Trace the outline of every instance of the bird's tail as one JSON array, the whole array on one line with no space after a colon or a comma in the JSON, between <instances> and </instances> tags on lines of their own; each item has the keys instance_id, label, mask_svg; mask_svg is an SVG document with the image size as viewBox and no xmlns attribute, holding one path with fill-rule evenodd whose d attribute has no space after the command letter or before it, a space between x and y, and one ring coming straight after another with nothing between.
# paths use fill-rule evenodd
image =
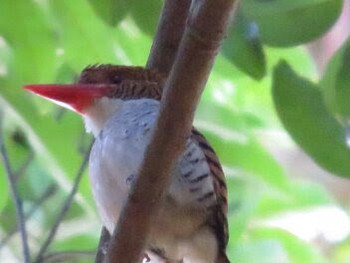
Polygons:
<instances>
[{"instance_id":1,"label":"bird's tail","mask_svg":"<svg viewBox=\"0 0 350 263\"><path fill-rule=\"evenodd\" d=\"M215 263L230 263L230 262L225 252L226 251L220 251L216 261Z\"/></svg>"}]
</instances>

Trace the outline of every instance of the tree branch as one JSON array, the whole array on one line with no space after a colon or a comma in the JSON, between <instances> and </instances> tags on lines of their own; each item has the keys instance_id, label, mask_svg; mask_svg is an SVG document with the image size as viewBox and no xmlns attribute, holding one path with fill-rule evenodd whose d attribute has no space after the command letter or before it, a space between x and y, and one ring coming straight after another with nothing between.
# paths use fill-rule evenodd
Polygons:
<instances>
[{"instance_id":1,"label":"tree branch","mask_svg":"<svg viewBox=\"0 0 350 263\"><path fill-rule=\"evenodd\" d=\"M146 66L148 69L155 69L167 76L172 68L178 49L181 40L184 32L188 13L191 2L191 0L165 0L159 21L157 30ZM108 244L111 236L104 226L102 227L95 263L103 263L106 251L105 246Z\"/></svg>"},{"instance_id":2,"label":"tree branch","mask_svg":"<svg viewBox=\"0 0 350 263\"><path fill-rule=\"evenodd\" d=\"M170 180L169 176L172 165L181 153L186 139L190 133L194 114L200 95L206 82L230 20L233 8L236 1L232 0L194 0L190 10L186 29L182 40L180 44L179 51L169 77L165 85L164 93L161 103L159 117L150 143L146 151L139 177L132 188L127 203L124 208L112 237L108 251L108 262L134 263L140 261L142 251L145 247L147 236L153 217L159 209L164 192L168 187Z\"/></svg>"},{"instance_id":3,"label":"tree branch","mask_svg":"<svg viewBox=\"0 0 350 263\"><path fill-rule=\"evenodd\" d=\"M53 195L54 195L57 190L57 185L54 183L52 183L36 201L35 203L30 209L26 215L25 213L25 221L28 221L39 207ZM0 241L0 251L4 246L18 230L17 228L14 228L7 234L5 238Z\"/></svg>"},{"instance_id":4,"label":"tree branch","mask_svg":"<svg viewBox=\"0 0 350 263\"><path fill-rule=\"evenodd\" d=\"M0 149L2 160L4 164L6 174L8 179L9 185L14 203L15 204L16 212L17 225L21 235L23 255L24 257L24 262L29 263L30 261L30 253L28 243L27 230L26 232L25 220L22 203L22 201L17 190L15 176L12 171L7 152L4 142L2 127L2 112L0 112Z\"/></svg>"},{"instance_id":5,"label":"tree branch","mask_svg":"<svg viewBox=\"0 0 350 263\"><path fill-rule=\"evenodd\" d=\"M148 61L146 67L152 69L156 69L165 75L168 75L171 69L177 53L179 44L182 38L186 23L188 13L191 2L191 0L166 0L164 4L158 26L156 35L151 49Z\"/></svg>"},{"instance_id":6,"label":"tree branch","mask_svg":"<svg viewBox=\"0 0 350 263\"><path fill-rule=\"evenodd\" d=\"M104 226L101 231L101 233L97 251L95 259L95 263L103 263L107 250L109 242L111 237L108 231Z\"/></svg>"},{"instance_id":7,"label":"tree branch","mask_svg":"<svg viewBox=\"0 0 350 263\"><path fill-rule=\"evenodd\" d=\"M38 252L35 262L39 263L43 261L43 257L48 248L52 241L55 236L59 226L70 207L77 191L85 169L87 165L91 148L93 141L90 145L90 146L85 155L81 165L74 180L74 183L72 188L71 191L63 204L59 214L58 215L50 231L48 236Z\"/></svg>"},{"instance_id":8,"label":"tree branch","mask_svg":"<svg viewBox=\"0 0 350 263\"><path fill-rule=\"evenodd\" d=\"M30 150L30 151L27 158L22 164L20 167L14 174L16 182L19 180L19 179L25 172L34 159L34 155L35 156L32 150Z\"/></svg>"}]
</instances>

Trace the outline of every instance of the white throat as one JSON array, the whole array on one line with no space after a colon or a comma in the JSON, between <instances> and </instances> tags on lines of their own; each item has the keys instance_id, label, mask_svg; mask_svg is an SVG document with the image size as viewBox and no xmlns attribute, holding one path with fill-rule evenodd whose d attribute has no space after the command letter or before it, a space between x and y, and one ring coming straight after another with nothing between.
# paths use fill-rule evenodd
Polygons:
<instances>
[{"instance_id":1,"label":"white throat","mask_svg":"<svg viewBox=\"0 0 350 263\"><path fill-rule=\"evenodd\" d=\"M93 106L89 107L84 113L83 118L84 118L85 126L87 132L92 132L95 138L103 128L107 120L117 111L122 107L123 103L122 99L112 99L105 97L96 101Z\"/></svg>"}]
</instances>

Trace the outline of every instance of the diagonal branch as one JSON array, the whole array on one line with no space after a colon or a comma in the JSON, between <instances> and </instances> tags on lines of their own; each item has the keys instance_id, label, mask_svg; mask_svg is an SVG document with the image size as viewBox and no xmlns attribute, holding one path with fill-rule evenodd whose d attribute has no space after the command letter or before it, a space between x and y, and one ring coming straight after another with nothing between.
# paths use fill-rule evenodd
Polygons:
<instances>
[{"instance_id":1,"label":"diagonal branch","mask_svg":"<svg viewBox=\"0 0 350 263\"><path fill-rule=\"evenodd\" d=\"M146 239L153 217L159 209L164 192L168 188L170 171L173 164L183 150L185 140L191 130L194 113L203 88L206 82L230 20L236 0L194 0L189 13L187 25L175 62L165 86L165 91L161 103L159 117L150 143L146 151L139 177L131 190L127 204L124 208L112 237L108 253L109 262L135 263L140 260L142 251L146 244Z\"/></svg>"},{"instance_id":2,"label":"diagonal branch","mask_svg":"<svg viewBox=\"0 0 350 263\"><path fill-rule=\"evenodd\" d=\"M90 150L93 143L92 141L89 148L87 151L76 175L72 189L62 206L60 212L57 217L50 231L48 236L38 252L35 262L39 263L43 261L43 257L52 241L55 236L60 224L70 207L77 191L81 180L89 159Z\"/></svg>"},{"instance_id":3,"label":"diagonal branch","mask_svg":"<svg viewBox=\"0 0 350 263\"><path fill-rule=\"evenodd\" d=\"M149 56L146 67L151 69L155 69L167 76L169 73L174 62L178 49L181 40L184 32L191 0L165 0L164 3L155 38ZM100 240L95 261L97 263L102 263L106 252L105 248L110 239L110 235L104 226L101 232Z\"/></svg>"},{"instance_id":4,"label":"diagonal branch","mask_svg":"<svg viewBox=\"0 0 350 263\"><path fill-rule=\"evenodd\" d=\"M95 263L103 263L104 261L105 255L107 251L108 245L109 242L111 237L108 231L105 227L102 227L100 238L96 255L95 259Z\"/></svg>"},{"instance_id":5,"label":"diagonal branch","mask_svg":"<svg viewBox=\"0 0 350 263\"><path fill-rule=\"evenodd\" d=\"M186 23L191 0L166 0L164 4L158 26L156 35L151 49L148 61L146 67L152 69L156 69L165 75L168 75L172 67L178 50L179 44L182 38Z\"/></svg>"},{"instance_id":6,"label":"diagonal branch","mask_svg":"<svg viewBox=\"0 0 350 263\"><path fill-rule=\"evenodd\" d=\"M22 201L17 190L15 176L12 171L7 152L6 148L4 144L4 140L2 132L2 112L0 112L0 149L2 160L3 161L7 177L8 177L9 185L14 203L15 203L16 213L17 225L21 235L23 254L24 258L24 262L29 263L30 261L30 253L28 243L27 230L26 232L25 220L22 203Z\"/></svg>"},{"instance_id":7,"label":"diagonal branch","mask_svg":"<svg viewBox=\"0 0 350 263\"><path fill-rule=\"evenodd\" d=\"M34 159L35 156L33 151L30 148L29 153L27 159L24 161L20 167L14 174L16 182L20 179L20 178L25 172L30 165Z\"/></svg>"}]
</instances>

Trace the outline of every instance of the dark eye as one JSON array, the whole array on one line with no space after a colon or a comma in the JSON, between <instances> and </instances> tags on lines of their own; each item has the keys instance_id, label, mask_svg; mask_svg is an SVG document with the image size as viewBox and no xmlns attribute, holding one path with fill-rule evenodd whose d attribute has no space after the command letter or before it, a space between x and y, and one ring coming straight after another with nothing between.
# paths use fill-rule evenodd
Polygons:
<instances>
[{"instance_id":1,"label":"dark eye","mask_svg":"<svg viewBox=\"0 0 350 263\"><path fill-rule=\"evenodd\" d=\"M124 79L120 76L115 76L112 81L114 85L115 84L120 84L123 80Z\"/></svg>"}]
</instances>

